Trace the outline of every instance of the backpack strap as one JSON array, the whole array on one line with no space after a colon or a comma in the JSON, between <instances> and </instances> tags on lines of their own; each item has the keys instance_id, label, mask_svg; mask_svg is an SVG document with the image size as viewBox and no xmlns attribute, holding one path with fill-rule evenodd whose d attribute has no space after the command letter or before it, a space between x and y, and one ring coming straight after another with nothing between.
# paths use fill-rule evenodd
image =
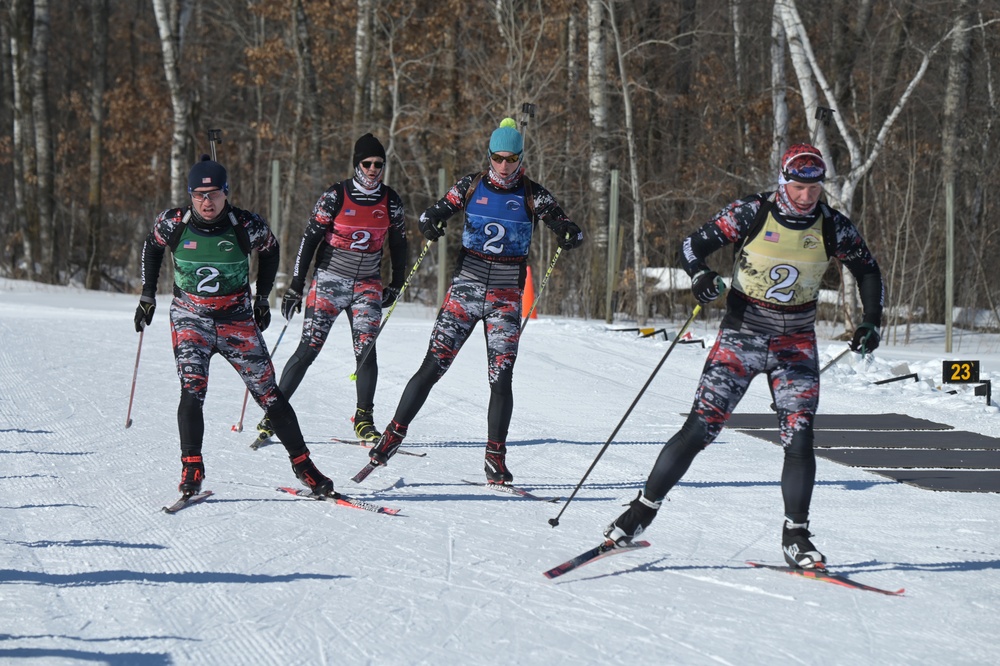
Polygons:
<instances>
[{"instance_id":1,"label":"backpack strap","mask_svg":"<svg viewBox=\"0 0 1000 666\"><path fill-rule=\"evenodd\" d=\"M479 184L485 176L487 172L485 171L477 173L471 182L469 187L465 195L464 208L467 208L470 203Z\"/></svg>"},{"instance_id":2,"label":"backpack strap","mask_svg":"<svg viewBox=\"0 0 1000 666\"><path fill-rule=\"evenodd\" d=\"M764 226L768 216L775 205L774 201L775 197L773 192L770 195L765 197L757 196L753 197L760 201L760 205L753 220L743 243L738 246L734 245L734 260L738 259L739 255L748 243L760 233Z\"/></svg>"},{"instance_id":3,"label":"backpack strap","mask_svg":"<svg viewBox=\"0 0 1000 666\"><path fill-rule=\"evenodd\" d=\"M244 226L238 222L234 213L230 209L229 218L234 229L238 244L245 256L250 256L252 251L252 247L248 232Z\"/></svg>"},{"instance_id":4,"label":"backpack strap","mask_svg":"<svg viewBox=\"0 0 1000 666\"><path fill-rule=\"evenodd\" d=\"M185 213L180 224L175 228L167 243L172 253L175 252L184 231L192 214L191 210L189 208Z\"/></svg>"},{"instance_id":5,"label":"backpack strap","mask_svg":"<svg viewBox=\"0 0 1000 666\"><path fill-rule=\"evenodd\" d=\"M836 233L835 227L833 222L834 212L829 206L822 202L818 203L823 216L822 231L826 253L828 258L833 257L835 253L837 244Z\"/></svg>"}]
</instances>

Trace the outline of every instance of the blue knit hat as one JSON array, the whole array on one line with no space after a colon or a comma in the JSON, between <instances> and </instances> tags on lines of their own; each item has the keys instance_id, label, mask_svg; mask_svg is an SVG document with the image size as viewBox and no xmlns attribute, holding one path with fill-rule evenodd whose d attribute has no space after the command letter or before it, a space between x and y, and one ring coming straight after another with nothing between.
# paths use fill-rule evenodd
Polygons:
<instances>
[{"instance_id":1,"label":"blue knit hat","mask_svg":"<svg viewBox=\"0 0 1000 666\"><path fill-rule=\"evenodd\" d=\"M520 154L523 150L523 138L516 128L516 122L511 118L505 118L491 136L489 147L491 153L504 152L509 152L515 154Z\"/></svg>"},{"instance_id":2,"label":"blue knit hat","mask_svg":"<svg viewBox=\"0 0 1000 666\"><path fill-rule=\"evenodd\" d=\"M188 193L200 187L214 187L222 190L228 193L227 171L222 165L212 159L206 154L201 156L201 160L193 166L189 173L188 182Z\"/></svg>"}]
</instances>

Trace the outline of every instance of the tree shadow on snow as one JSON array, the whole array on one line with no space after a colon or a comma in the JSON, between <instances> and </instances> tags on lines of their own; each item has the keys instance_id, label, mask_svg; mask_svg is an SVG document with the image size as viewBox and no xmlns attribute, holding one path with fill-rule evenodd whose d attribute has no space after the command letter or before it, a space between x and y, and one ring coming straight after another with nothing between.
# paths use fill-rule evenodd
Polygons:
<instances>
[{"instance_id":1,"label":"tree shadow on snow","mask_svg":"<svg viewBox=\"0 0 1000 666\"><path fill-rule=\"evenodd\" d=\"M131 549L167 549L168 547L160 544L144 543L130 543L118 541L112 541L100 539L91 539L85 540L78 539L67 541L51 541L47 540L31 542L17 541L9 541L8 543L25 547L30 548L67 547L109 547Z\"/></svg>"},{"instance_id":2,"label":"tree shadow on snow","mask_svg":"<svg viewBox=\"0 0 1000 666\"><path fill-rule=\"evenodd\" d=\"M44 430L30 430L19 428L8 428L4 429L0 429L0 434L5 433L32 434L54 434L54 431Z\"/></svg>"},{"instance_id":3,"label":"tree shadow on snow","mask_svg":"<svg viewBox=\"0 0 1000 666\"><path fill-rule=\"evenodd\" d=\"M174 573L115 570L84 572L69 574L56 574L8 569L0 569L0 584L9 583L23 583L65 588L98 586L128 583L153 584L210 584L217 583L240 584L257 584L284 583L301 580L334 580L351 578L350 576L315 573L298 573L278 575L250 574L231 572L178 572Z\"/></svg>"},{"instance_id":4,"label":"tree shadow on snow","mask_svg":"<svg viewBox=\"0 0 1000 666\"><path fill-rule=\"evenodd\" d=\"M90 451L71 451L67 452L53 451L23 450L0 450L0 454L24 454L41 455L64 456L86 456L93 455L94 452Z\"/></svg>"},{"instance_id":5,"label":"tree shadow on snow","mask_svg":"<svg viewBox=\"0 0 1000 666\"><path fill-rule=\"evenodd\" d=\"M16 648L12 649L0 649L0 662L9 659L56 659L61 662L69 660L105 664L109 666L164 666L175 663L169 654L155 653L109 653L67 649L29 648Z\"/></svg>"}]
</instances>

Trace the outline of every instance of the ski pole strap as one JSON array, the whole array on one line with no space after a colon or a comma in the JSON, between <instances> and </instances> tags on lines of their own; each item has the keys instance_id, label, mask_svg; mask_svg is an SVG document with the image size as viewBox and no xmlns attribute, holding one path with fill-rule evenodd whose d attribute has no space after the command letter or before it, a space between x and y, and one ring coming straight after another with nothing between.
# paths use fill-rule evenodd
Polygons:
<instances>
[{"instance_id":1,"label":"ski pole strap","mask_svg":"<svg viewBox=\"0 0 1000 666\"><path fill-rule=\"evenodd\" d=\"M564 248L558 247L551 261L540 285L534 300L531 305L529 310L521 324L522 333L536 307L557 262Z\"/></svg>"},{"instance_id":2,"label":"ski pole strap","mask_svg":"<svg viewBox=\"0 0 1000 666\"><path fill-rule=\"evenodd\" d=\"M389 308L375 334L366 346L358 360L356 368L360 368L367 358L374 346L377 339L386 325L392 313L399 302L424 258L427 254L433 241L427 240L414 265L400 289L396 299ZM349 376L351 381L356 381L357 376L356 371Z\"/></svg>"},{"instance_id":3,"label":"ski pole strap","mask_svg":"<svg viewBox=\"0 0 1000 666\"><path fill-rule=\"evenodd\" d=\"M701 310L701 304L695 306L692 312L645 383L608 439L605 443L556 517L548 521L553 527L557 526L559 519L575 496L621 428L674 348Z\"/></svg>"}]
</instances>

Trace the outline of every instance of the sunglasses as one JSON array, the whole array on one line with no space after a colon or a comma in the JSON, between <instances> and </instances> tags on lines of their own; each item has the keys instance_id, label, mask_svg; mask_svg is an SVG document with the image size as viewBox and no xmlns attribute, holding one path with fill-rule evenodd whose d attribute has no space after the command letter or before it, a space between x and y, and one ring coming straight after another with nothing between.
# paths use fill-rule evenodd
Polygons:
<instances>
[{"instance_id":1,"label":"sunglasses","mask_svg":"<svg viewBox=\"0 0 1000 666\"><path fill-rule=\"evenodd\" d=\"M385 162L372 160L360 161L361 166L365 169L369 169L373 167L377 169L382 169Z\"/></svg>"},{"instance_id":2,"label":"sunglasses","mask_svg":"<svg viewBox=\"0 0 1000 666\"><path fill-rule=\"evenodd\" d=\"M190 194L193 200L200 203L208 199L214 202L220 201L226 194L220 189L218 190L213 190L205 192L192 191Z\"/></svg>"},{"instance_id":3,"label":"sunglasses","mask_svg":"<svg viewBox=\"0 0 1000 666\"><path fill-rule=\"evenodd\" d=\"M505 161L512 164L517 162L522 158L520 153L507 156L502 156L496 153L490 155L492 161L499 164Z\"/></svg>"}]
</instances>

